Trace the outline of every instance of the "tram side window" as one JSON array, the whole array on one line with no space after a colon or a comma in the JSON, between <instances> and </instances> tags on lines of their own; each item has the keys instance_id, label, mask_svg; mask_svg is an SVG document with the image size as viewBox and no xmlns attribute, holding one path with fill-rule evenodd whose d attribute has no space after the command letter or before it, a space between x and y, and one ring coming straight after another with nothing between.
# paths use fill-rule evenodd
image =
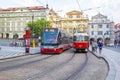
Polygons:
<instances>
[{"instance_id":1,"label":"tram side window","mask_svg":"<svg viewBox=\"0 0 120 80\"><path fill-rule=\"evenodd\" d=\"M68 41L67 37L63 37L62 43L64 44L68 43Z\"/></svg>"},{"instance_id":2,"label":"tram side window","mask_svg":"<svg viewBox=\"0 0 120 80\"><path fill-rule=\"evenodd\" d=\"M78 36L74 36L73 39L73 41L76 41L77 37Z\"/></svg>"},{"instance_id":3,"label":"tram side window","mask_svg":"<svg viewBox=\"0 0 120 80\"><path fill-rule=\"evenodd\" d=\"M88 35L87 37L86 35L84 38L84 41L88 41L89 39Z\"/></svg>"},{"instance_id":4,"label":"tram side window","mask_svg":"<svg viewBox=\"0 0 120 80\"><path fill-rule=\"evenodd\" d=\"M62 40L61 38L61 34L59 34L58 37L58 44L61 44Z\"/></svg>"},{"instance_id":5,"label":"tram side window","mask_svg":"<svg viewBox=\"0 0 120 80\"><path fill-rule=\"evenodd\" d=\"M64 44L65 42L65 38L63 36L60 41L61 41L61 44Z\"/></svg>"}]
</instances>

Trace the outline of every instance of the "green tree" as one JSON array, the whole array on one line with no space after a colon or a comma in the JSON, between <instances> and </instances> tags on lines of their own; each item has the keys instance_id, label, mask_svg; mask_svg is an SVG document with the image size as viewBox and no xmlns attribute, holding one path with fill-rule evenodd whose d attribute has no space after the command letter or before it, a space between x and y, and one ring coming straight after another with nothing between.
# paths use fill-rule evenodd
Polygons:
<instances>
[{"instance_id":1,"label":"green tree","mask_svg":"<svg viewBox=\"0 0 120 80\"><path fill-rule=\"evenodd\" d=\"M27 27L28 25L30 27L30 31L32 36L34 35L35 36L41 36L41 34L43 30L43 28L48 27L50 26L50 22L45 20L43 17L42 19L40 19L36 21L30 21L27 23Z\"/></svg>"}]
</instances>

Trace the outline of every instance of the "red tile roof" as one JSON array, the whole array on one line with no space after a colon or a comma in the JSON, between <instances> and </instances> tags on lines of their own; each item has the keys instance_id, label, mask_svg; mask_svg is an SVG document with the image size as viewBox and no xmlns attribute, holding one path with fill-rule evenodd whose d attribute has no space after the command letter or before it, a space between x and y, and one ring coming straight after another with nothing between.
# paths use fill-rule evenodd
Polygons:
<instances>
[{"instance_id":1,"label":"red tile roof","mask_svg":"<svg viewBox=\"0 0 120 80\"><path fill-rule=\"evenodd\" d=\"M18 10L18 8L8 8L4 9L1 9L1 11L11 11Z\"/></svg>"},{"instance_id":2,"label":"red tile roof","mask_svg":"<svg viewBox=\"0 0 120 80\"><path fill-rule=\"evenodd\" d=\"M51 13L55 13L56 12L52 9L51 8L49 12Z\"/></svg>"},{"instance_id":3,"label":"red tile roof","mask_svg":"<svg viewBox=\"0 0 120 80\"><path fill-rule=\"evenodd\" d=\"M42 6L34 6L32 7L26 7L26 9L31 10L41 10L46 8Z\"/></svg>"},{"instance_id":4,"label":"red tile roof","mask_svg":"<svg viewBox=\"0 0 120 80\"><path fill-rule=\"evenodd\" d=\"M23 9L32 10L41 10L46 8L42 6L31 6L29 7L22 7ZM1 9L0 11L13 11L21 9L21 7L14 7L16 8L11 8Z\"/></svg>"}]
</instances>

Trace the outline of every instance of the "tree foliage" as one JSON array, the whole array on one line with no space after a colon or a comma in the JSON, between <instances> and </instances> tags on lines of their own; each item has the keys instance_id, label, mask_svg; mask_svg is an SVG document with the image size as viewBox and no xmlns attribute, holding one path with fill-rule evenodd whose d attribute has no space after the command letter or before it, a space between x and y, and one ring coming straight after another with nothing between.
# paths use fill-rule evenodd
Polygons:
<instances>
[{"instance_id":1,"label":"tree foliage","mask_svg":"<svg viewBox=\"0 0 120 80\"><path fill-rule=\"evenodd\" d=\"M46 19L41 18L43 19L40 19L36 21L30 21L27 23L27 27L28 25L30 27L30 31L32 36L34 35L35 36L41 36L41 34L43 30L43 28L48 27L50 26L50 22L45 20Z\"/></svg>"}]
</instances>

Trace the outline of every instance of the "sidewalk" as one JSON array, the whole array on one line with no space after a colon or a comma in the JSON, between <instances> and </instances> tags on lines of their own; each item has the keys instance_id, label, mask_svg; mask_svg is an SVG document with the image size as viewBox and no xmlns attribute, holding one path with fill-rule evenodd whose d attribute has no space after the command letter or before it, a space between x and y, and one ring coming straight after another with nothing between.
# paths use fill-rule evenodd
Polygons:
<instances>
[{"instance_id":1,"label":"sidewalk","mask_svg":"<svg viewBox=\"0 0 120 80\"><path fill-rule=\"evenodd\" d=\"M0 52L0 59L2 59L14 57L26 55L25 51L25 47L12 47L4 46L0 46L1 47ZM41 52L40 51L40 47L38 47L34 48L30 47L30 54L33 54Z\"/></svg>"},{"instance_id":2,"label":"sidewalk","mask_svg":"<svg viewBox=\"0 0 120 80\"><path fill-rule=\"evenodd\" d=\"M106 80L120 80L120 53L113 51L109 49L104 48L103 47L102 52L101 54L97 53L92 53L94 54L99 58L103 58L107 61L109 68L109 70ZM91 47L89 49L91 52Z\"/></svg>"}]
</instances>

